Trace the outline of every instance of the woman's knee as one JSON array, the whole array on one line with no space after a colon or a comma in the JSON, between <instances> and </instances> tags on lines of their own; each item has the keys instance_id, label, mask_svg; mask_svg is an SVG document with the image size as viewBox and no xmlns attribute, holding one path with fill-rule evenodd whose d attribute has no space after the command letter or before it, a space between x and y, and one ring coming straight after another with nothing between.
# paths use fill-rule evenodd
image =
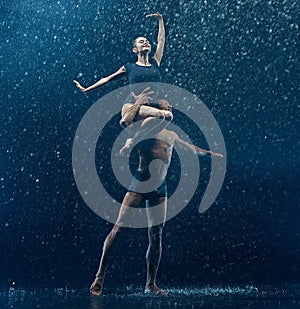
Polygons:
<instances>
[{"instance_id":1,"label":"woman's knee","mask_svg":"<svg viewBox=\"0 0 300 309\"><path fill-rule=\"evenodd\" d=\"M133 104L131 103L125 103L122 108L121 112L121 116L122 118L125 114L129 109L129 108L133 106Z\"/></svg>"}]
</instances>

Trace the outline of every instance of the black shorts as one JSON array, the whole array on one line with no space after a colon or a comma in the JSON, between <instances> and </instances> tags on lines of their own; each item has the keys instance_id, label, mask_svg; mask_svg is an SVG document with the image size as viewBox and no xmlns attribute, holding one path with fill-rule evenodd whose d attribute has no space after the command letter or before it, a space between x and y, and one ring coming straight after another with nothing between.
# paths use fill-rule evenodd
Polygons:
<instances>
[{"instance_id":1,"label":"black shorts","mask_svg":"<svg viewBox=\"0 0 300 309\"><path fill-rule=\"evenodd\" d=\"M140 182L146 181L150 178L150 174L148 173L143 173L139 171L136 171L133 179L128 190L128 192L134 192L141 195L144 199L145 200L156 200L163 197L167 197L167 185L165 179L162 181L161 185L157 187L158 188L150 192L141 193L139 189L140 185ZM161 182L160 180L159 183Z\"/></svg>"}]
</instances>

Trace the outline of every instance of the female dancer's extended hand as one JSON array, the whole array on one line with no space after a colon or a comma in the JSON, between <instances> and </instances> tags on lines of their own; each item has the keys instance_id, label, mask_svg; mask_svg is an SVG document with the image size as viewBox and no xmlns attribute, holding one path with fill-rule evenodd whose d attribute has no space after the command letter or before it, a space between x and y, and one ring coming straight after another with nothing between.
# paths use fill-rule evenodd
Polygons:
<instances>
[{"instance_id":1,"label":"female dancer's extended hand","mask_svg":"<svg viewBox=\"0 0 300 309\"><path fill-rule=\"evenodd\" d=\"M87 91L86 88L83 87L78 81L74 80L73 81L78 89L82 91L82 92L86 92Z\"/></svg>"},{"instance_id":2,"label":"female dancer's extended hand","mask_svg":"<svg viewBox=\"0 0 300 309\"><path fill-rule=\"evenodd\" d=\"M157 17L158 19L162 19L163 18L162 14L159 13L159 12L155 12L157 13L147 14L146 17Z\"/></svg>"}]
</instances>

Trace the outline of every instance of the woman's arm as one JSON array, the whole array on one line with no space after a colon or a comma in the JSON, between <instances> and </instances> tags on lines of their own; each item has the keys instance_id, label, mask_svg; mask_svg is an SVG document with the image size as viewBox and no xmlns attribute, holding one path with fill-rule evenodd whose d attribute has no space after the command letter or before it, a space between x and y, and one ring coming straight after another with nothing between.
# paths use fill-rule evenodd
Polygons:
<instances>
[{"instance_id":1,"label":"woman's arm","mask_svg":"<svg viewBox=\"0 0 300 309\"><path fill-rule=\"evenodd\" d=\"M77 88L83 92L87 92L95 89L102 86L115 78L120 75L124 74L126 71L125 67L123 65L121 68L112 74L106 77L102 78L98 81L92 85L86 88L81 85L77 80L73 80Z\"/></svg>"},{"instance_id":2,"label":"woman's arm","mask_svg":"<svg viewBox=\"0 0 300 309\"><path fill-rule=\"evenodd\" d=\"M157 42L158 42L156 51L153 58L155 59L159 66L161 66L160 65L163 55L165 43L165 29L164 24L163 17L160 13L156 12L157 13L145 15L147 16L145 17L157 17L159 22L159 26L158 33Z\"/></svg>"}]
</instances>

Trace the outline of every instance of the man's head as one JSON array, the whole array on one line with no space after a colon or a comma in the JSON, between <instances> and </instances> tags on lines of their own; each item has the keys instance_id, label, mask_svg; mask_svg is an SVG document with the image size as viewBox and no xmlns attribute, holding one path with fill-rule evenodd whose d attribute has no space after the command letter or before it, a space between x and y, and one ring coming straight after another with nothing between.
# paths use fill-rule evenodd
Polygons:
<instances>
[{"instance_id":1,"label":"man's head","mask_svg":"<svg viewBox=\"0 0 300 309\"><path fill-rule=\"evenodd\" d=\"M146 52L150 53L151 51L151 45L148 40L144 37L138 37L134 40L133 45L133 52L137 54L139 53Z\"/></svg>"},{"instance_id":2,"label":"man's head","mask_svg":"<svg viewBox=\"0 0 300 309\"><path fill-rule=\"evenodd\" d=\"M160 105L160 109L163 110L172 111L172 107L167 100L161 99L162 100L158 100L158 101Z\"/></svg>"}]
</instances>

